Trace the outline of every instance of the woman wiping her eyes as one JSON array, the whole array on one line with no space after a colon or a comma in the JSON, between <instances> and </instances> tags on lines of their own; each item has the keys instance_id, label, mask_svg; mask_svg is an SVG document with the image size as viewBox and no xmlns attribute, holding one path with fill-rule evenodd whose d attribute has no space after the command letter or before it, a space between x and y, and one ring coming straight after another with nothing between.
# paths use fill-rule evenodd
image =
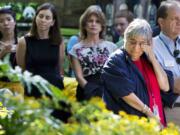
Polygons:
<instances>
[{"instance_id":1,"label":"woman wiping her eyes","mask_svg":"<svg viewBox=\"0 0 180 135\"><path fill-rule=\"evenodd\" d=\"M152 32L149 24L144 20L140 19L136 19L126 28L124 36L125 40L124 45L124 49L121 50L119 49L111 56L105 64L102 75L102 79L105 87L103 95L103 98L106 104L108 109L112 110L116 113L122 110L130 114L134 114L140 116L150 117L154 117L158 119L160 123L164 126L166 126L166 122L163 108L163 104L161 98L160 90L165 92L172 91L172 81L170 81L172 77L170 72L166 73L162 68L156 59L152 49Z\"/></svg>"}]
</instances>

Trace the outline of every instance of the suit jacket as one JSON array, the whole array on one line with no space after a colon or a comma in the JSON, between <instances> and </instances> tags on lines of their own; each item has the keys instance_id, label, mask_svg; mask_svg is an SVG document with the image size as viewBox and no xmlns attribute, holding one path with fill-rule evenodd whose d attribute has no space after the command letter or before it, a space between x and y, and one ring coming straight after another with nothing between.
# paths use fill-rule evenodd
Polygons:
<instances>
[{"instance_id":1,"label":"suit jacket","mask_svg":"<svg viewBox=\"0 0 180 135\"><path fill-rule=\"evenodd\" d=\"M133 63L125 50L121 50L119 49L114 53L113 53L104 66L102 76L102 80L104 85L103 98L106 104L108 109L112 110L116 113L117 113L121 110L122 110L130 114L134 114L140 116L145 116L143 113L137 110L130 106L123 100L122 101L122 97L126 96L133 92L142 102L148 105L149 105L149 97L146 84L144 79L142 75L138 70L134 63ZM175 101L178 96L178 95L174 94L173 91L173 77L171 72L167 70L167 73L170 85L170 91L168 92L160 92L162 93L162 97L163 103L171 107ZM148 60L145 54L144 54L140 57L144 57Z\"/></svg>"}]
</instances>

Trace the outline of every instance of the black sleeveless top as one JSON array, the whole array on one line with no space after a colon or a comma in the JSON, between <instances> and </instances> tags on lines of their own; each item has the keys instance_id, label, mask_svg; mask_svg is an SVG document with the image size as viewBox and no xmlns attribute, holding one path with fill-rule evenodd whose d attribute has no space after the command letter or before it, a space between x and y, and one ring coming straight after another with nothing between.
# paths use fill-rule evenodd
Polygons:
<instances>
[{"instance_id":1,"label":"black sleeveless top","mask_svg":"<svg viewBox=\"0 0 180 135\"><path fill-rule=\"evenodd\" d=\"M17 54L15 52L11 52L13 53L10 53L10 62L12 67L13 67L14 69L17 64L15 55Z\"/></svg>"},{"instance_id":2,"label":"black sleeveless top","mask_svg":"<svg viewBox=\"0 0 180 135\"><path fill-rule=\"evenodd\" d=\"M59 52L59 45L52 45L50 39L38 39L33 37L25 36L26 46L26 47L25 66L27 70L35 75L39 75L48 81L52 84L61 89L65 88L64 87L63 83L62 78L60 75Z\"/></svg>"}]
</instances>

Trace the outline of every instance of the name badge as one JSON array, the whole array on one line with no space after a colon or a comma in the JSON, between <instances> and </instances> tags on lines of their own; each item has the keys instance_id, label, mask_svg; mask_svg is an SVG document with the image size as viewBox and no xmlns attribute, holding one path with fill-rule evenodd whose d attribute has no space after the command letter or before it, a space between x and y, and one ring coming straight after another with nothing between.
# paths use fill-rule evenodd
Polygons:
<instances>
[{"instance_id":1,"label":"name badge","mask_svg":"<svg viewBox=\"0 0 180 135\"><path fill-rule=\"evenodd\" d=\"M153 112L156 117L160 120L159 110L157 105L155 103L153 106Z\"/></svg>"},{"instance_id":2,"label":"name badge","mask_svg":"<svg viewBox=\"0 0 180 135\"><path fill-rule=\"evenodd\" d=\"M168 67L174 67L175 63L175 61L171 60L165 60L164 63L165 61L165 66Z\"/></svg>"}]
</instances>

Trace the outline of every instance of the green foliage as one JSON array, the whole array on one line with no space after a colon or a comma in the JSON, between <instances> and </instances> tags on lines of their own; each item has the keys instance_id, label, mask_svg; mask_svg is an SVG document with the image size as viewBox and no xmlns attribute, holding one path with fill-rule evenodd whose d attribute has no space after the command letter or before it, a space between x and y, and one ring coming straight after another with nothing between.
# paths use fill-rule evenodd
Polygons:
<instances>
[{"instance_id":1,"label":"green foliage","mask_svg":"<svg viewBox=\"0 0 180 135\"><path fill-rule=\"evenodd\" d=\"M62 35L66 36L70 36L69 37L73 35L77 35L79 31L79 29L71 28L61 28L60 30L62 34Z\"/></svg>"},{"instance_id":2,"label":"green foliage","mask_svg":"<svg viewBox=\"0 0 180 135\"><path fill-rule=\"evenodd\" d=\"M19 99L19 97L10 97L8 98L6 95L6 99L2 98L7 107L14 110L14 112L11 116L0 120L0 122L6 132L7 135L16 135L14 134L21 135L21 134L24 135L32 134L39 135L44 133L48 134L47 133L56 129L57 125L59 125L62 123L59 121L54 119L50 114L52 110L51 108L48 108L48 106L44 106L44 105L48 105L44 103L43 105L42 100L45 100L45 102L51 102L46 100L48 99L42 98L44 99L25 99L24 101ZM49 106L51 103L48 103Z\"/></svg>"},{"instance_id":3,"label":"green foliage","mask_svg":"<svg viewBox=\"0 0 180 135\"><path fill-rule=\"evenodd\" d=\"M3 7L11 7L11 8L16 14L16 21L24 21L23 15L23 11L26 6L30 6L34 8L35 10L37 8L38 4L34 2L27 3L17 2L13 3L9 2L5 3L0 3L0 7L2 8Z\"/></svg>"},{"instance_id":4,"label":"green foliage","mask_svg":"<svg viewBox=\"0 0 180 135\"><path fill-rule=\"evenodd\" d=\"M6 72L10 72L20 80L26 84L32 85L32 84L38 87L43 95L42 98L37 99L28 97L23 98L21 95L4 94L0 94L0 98L7 111L13 112L0 118L0 134L9 135L179 135L180 133L179 127L171 123L169 123L168 127L161 130L160 127L155 119L148 119L143 117L141 118L121 112L117 115L106 109L106 107L102 100L98 98L94 98L89 101L79 102L72 100L68 97L63 94L69 91L61 91L55 87L49 84L48 82L37 76L32 76L32 74L28 72L22 72L18 67L14 70L6 64L1 62L0 65L0 73L8 77ZM63 121L62 119L57 119L51 115L55 108L59 112L58 116L62 118L66 116L66 114L71 114L67 117L67 121ZM45 96L44 92L48 92L52 97L51 99ZM4 107L0 103L1 108ZM63 110L63 114L61 113Z\"/></svg>"}]
</instances>

